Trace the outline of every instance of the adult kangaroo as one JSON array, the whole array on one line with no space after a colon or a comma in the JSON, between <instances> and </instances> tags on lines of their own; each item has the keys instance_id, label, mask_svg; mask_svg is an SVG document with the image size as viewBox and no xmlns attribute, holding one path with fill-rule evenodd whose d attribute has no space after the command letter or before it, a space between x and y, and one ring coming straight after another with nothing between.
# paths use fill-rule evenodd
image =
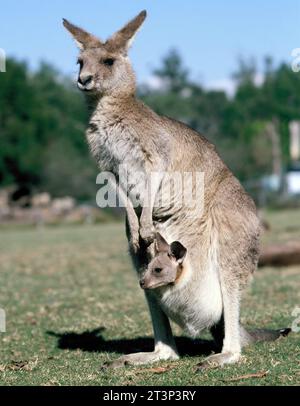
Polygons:
<instances>
[{"instance_id":1,"label":"adult kangaroo","mask_svg":"<svg viewBox=\"0 0 300 406\"><path fill-rule=\"evenodd\" d=\"M241 294L257 265L260 225L254 204L241 185L222 161L212 144L200 134L178 121L158 115L136 98L136 87L135 76L128 57L128 50L136 33L145 19L147 13L143 11L105 42L65 20L64 25L74 38L80 50L78 61L80 68L77 86L85 93L92 108L90 120L86 134L90 149L101 170L109 171L116 175L122 195L126 197L127 189L118 176L119 166L125 164L128 170L128 182L131 193L127 203L126 230L133 262L139 275L145 271L153 253L155 231L159 231L167 242L178 240L186 247L188 254L185 262L188 269L182 282L167 290L146 291L155 337L155 348L153 352L129 354L118 359L111 365L138 364L179 358L168 318L175 321L194 337L205 328L210 328L214 337L222 340L222 352L206 358L201 364L201 368L237 362L240 357L242 345L259 338L276 338L281 332L249 334L240 326L239 317ZM167 173L204 172L204 205L201 215L196 210L194 216L187 204L175 205L175 197L168 205L160 206L156 200L162 185L168 183ZM149 204L143 205L149 185L149 177L152 172L157 174L151 182ZM140 195L141 207L134 207L131 196Z\"/></svg>"}]
</instances>

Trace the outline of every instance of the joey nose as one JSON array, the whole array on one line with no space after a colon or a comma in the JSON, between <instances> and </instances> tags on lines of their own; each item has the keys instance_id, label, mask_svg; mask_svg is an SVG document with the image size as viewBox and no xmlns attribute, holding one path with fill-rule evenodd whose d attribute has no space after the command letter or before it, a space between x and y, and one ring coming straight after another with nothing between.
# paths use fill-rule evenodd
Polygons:
<instances>
[{"instance_id":1,"label":"joey nose","mask_svg":"<svg viewBox=\"0 0 300 406\"><path fill-rule=\"evenodd\" d=\"M140 282L140 287L143 288L145 287L145 281L144 280L140 280L139 284Z\"/></svg>"}]
</instances>

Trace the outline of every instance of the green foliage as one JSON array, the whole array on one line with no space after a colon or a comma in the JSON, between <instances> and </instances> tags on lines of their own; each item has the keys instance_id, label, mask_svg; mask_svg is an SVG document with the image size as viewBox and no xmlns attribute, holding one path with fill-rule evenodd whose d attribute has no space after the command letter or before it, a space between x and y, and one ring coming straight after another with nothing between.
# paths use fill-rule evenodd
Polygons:
<instances>
[{"instance_id":1,"label":"green foliage","mask_svg":"<svg viewBox=\"0 0 300 406\"><path fill-rule=\"evenodd\" d=\"M64 77L49 65L41 64L37 72L31 72L26 64L9 58L7 62L7 72L0 74L0 186L13 184L33 190L45 190L56 196L69 194L80 199L91 198L95 193L96 167L89 155L84 135L88 114L83 98L69 78ZM144 101L160 114L171 116L182 121L201 132L216 144L221 156L239 178L243 181L257 178L272 171L271 144L265 132L266 123L275 120L281 137L284 163L288 162L289 157L288 146L288 124L290 120L300 119L300 75L295 73L285 64L275 67L271 58L265 58L264 78L262 84L256 85L257 70L255 60L240 60L237 71L233 76L237 86L235 96L230 98L222 91L208 90L192 79L180 56L174 49L162 61L161 66L154 70L154 75L158 78L160 86L157 90L143 85L138 90Z\"/></svg>"},{"instance_id":2,"label":"green foliage","mask_svg":"<svg viewBox=\"0 0 300 406\"><path fill-rule=\"evenodd\" d=\"M300 75L293 72L288 65L282 64L275 68L270 57L265 58L265 66L262 84L256 85L257 71L256 64L253 59L246 60L240 59L237 72L233 73L233 78L236 82L236 92L233 98L229 98L224 92L205 90L202 86L191 79L180 58L176 51L172 51L163 60L161 67L153 72L162 83L160 90L155 90L145 87L141 89L141 95L147 103L160 113L179 119L201 132L208 138L215 143L222 157L238 177L243 181L250 179L254 179L271 172L272 163L271 159L271 143L266 135L265 128L267 123L276 119L281 138L284 163L288 163L289 155L288 147L289 143L288 124L290 120L300 119Z\"/></svg>"},{"instance_id":3,"label":"green foliage","mask_svg":"<svg viewBox=\"0 0 300 406\"><path fill-rule=\"evenodd\" d=\"M76 197L82 198L90 195L95 182L95 168L89 157L88 150L84 136L84 131L88 116L86 107L79 92L77 92L69 79L61 76L55 69L43 63L37 72L31 74L26 64L9 59L7 63L7 72L0 75L0 184L5 185L11 184L32 189L49 191L55 195L62 195L71 194Z\"/></svg>"}]
</instances>

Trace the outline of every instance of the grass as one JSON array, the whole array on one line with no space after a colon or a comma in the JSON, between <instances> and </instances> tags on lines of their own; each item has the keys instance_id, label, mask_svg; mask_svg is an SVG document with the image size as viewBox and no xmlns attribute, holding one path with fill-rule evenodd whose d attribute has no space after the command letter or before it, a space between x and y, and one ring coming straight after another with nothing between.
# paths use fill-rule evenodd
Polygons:
<instances>
[{"instance_id":1,"label":"grass","mask_svg":"<svg viewBox=\"0 0 300 406\"><path fill-rule=\"evenodd\" d=\"M195 375L195 364L204 357L206 347L203 343L183 337L179 329L174 328L183 357L177 362L160 362L161 369L151 366L101 371L101 364L125 352L148 349L152 348L152 329L146 305L128 257L123 225L117 224L53 227L38 230L32 229L0 229L0 260L1 268L0 307L6 310L7 324L7 333L0 333L0 385L298 385L300 380L300 361L299 334L293 333L288 337L272 343L260 343L243 350L243 360L239 364ZM243 301L242 321L246 326L276 328L290 326L294 318L291 311L300 304L300 265L287 268L264 268L257 271L256 276ZM273 229L263 238L267 241L300 238L300 212L295 211L266 213ZM243 378L243 375L267 372L266 376Z\"/></svg>"}]
</instances>

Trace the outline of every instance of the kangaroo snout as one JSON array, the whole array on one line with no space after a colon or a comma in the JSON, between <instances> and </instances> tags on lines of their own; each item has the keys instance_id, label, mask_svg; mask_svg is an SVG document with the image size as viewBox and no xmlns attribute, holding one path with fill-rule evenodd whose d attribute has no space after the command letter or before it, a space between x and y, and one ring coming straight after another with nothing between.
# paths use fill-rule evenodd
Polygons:
<instances>
[{"instance_id":1,"label":"kangaroo snout","mask_svg":"<svg viewBox=\"0 0 300 406\"><path fill-rule=\"evenodd\" d=\"M91 89L93 86L93 75L86 73L88 74L82 74L78 76L78 86L80 90L91 90Z\"/></svg>"},{"instance_id":2,"label":"kangaroo snout","mask_svg":"<svg viewBox=\"0 0 300 406\"><path fill-rule=\"evenodd\" d=\"M141 279L139 283L141 288L144 289L145 289L145 280L143 279Z\"/></svg>"}]
</instances>

